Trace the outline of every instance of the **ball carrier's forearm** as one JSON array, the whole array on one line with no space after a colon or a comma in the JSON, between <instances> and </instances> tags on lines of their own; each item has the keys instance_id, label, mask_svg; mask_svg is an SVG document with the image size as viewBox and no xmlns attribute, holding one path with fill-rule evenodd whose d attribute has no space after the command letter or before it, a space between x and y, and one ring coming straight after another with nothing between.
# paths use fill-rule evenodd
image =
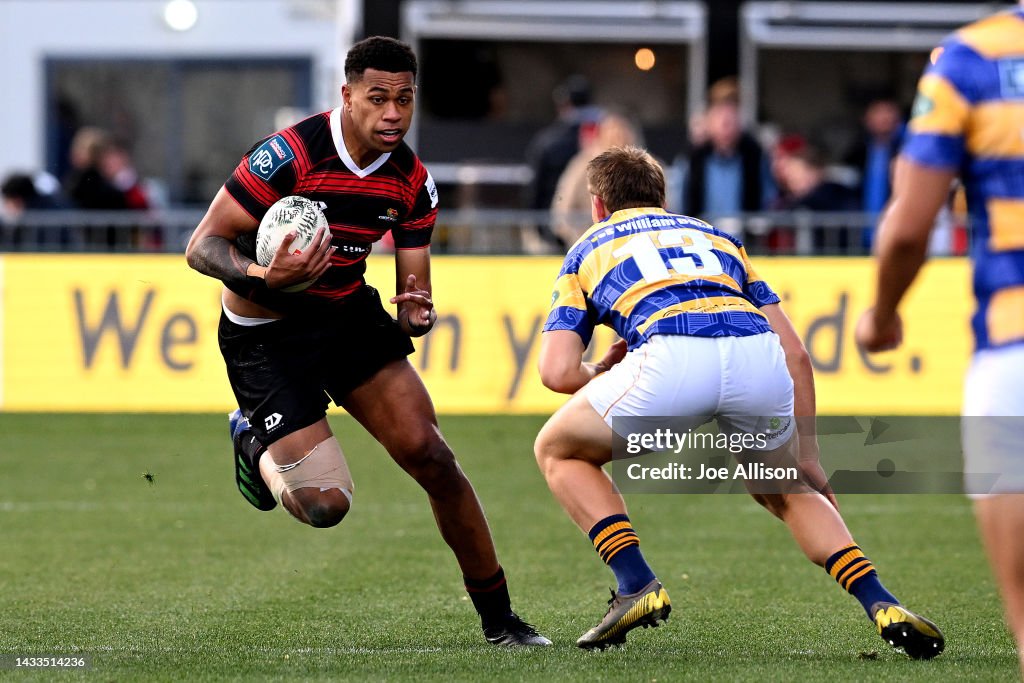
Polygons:
<instances>
[{"instance_id":1,"label":"ball carrier's forearm","mask_svg":"<svg viewBox=\"0 0 1024 683\"><path fill-rule=\"evenodd\" d=\"M330 266L330 257L336 250L325 237L326 232L322 227L315 233L312 242L317 247L291 253L290 246L295 236L294 231L282 241L268 266L264 267L242 253L236 246L236 240L244 234L256 232L259 224L232 199L226 190L222 188L193 234L186 249L186 259L190 267L205 275L218 279L230 286L243 287L257 286L276 289L300 282L318 279Z\"/></svg>"},{"instance_id":2,"label":"ball carrier's forearm","mask_svg":"<svg viewBox=\"0 0 1024 683\"><path fill-rule=\"evenodd\" d=\"M217 235L209 235L190 246L187 258L190 267L203 274L220 280L226 284L243 285L262 284L267 269L241 253L232 241Z\"/></svg>"},{"instance_id":3,"label":"ball carrier's forearm","mask_svg":"<svg viewBox=\"0 0 1024 683\"><path fill-rule=\"evenodd\" d=\"M397 318L402 330L411 337L418 337L427 334L432 328L437 319L437 314L433 306L430 272L430 249L396 251L395 261L396 269L396 294L389 302L398 306Z\"/></svg>"}]
</instances>

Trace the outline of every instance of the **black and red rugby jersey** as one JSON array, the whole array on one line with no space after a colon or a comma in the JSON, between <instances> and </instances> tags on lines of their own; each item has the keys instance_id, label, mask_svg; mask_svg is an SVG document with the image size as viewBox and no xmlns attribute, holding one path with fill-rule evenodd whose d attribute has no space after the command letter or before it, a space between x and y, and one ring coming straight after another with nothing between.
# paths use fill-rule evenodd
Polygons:
<instances>
[{"instance_id":1,"label":"black and red rugby jersey","mask_svg":"<svg viewBox=\"0 0 1024 683\"><path fill-rule=\"evenodd\" d=\"M392 152L383 154L366 168L360 169L349 155L342 139L341 108L315 115L259 141L245 155L225 185L227 192L255 220L260 221L271 205L283 196L300 195L321 203L330 226L332 243L337 249L331 259L331 267L315 284L303 292L287 294L262 287L230 287L239 295L283 313L301 310L341 301L362 286L366 259L373 244L388 232L392 233L396 249L415 249L429 246L437 211L437 191L430 174L404 141ZM242 253L255 260L256 231L239 237L236 245Z\"/></svg>"}]
</instances>

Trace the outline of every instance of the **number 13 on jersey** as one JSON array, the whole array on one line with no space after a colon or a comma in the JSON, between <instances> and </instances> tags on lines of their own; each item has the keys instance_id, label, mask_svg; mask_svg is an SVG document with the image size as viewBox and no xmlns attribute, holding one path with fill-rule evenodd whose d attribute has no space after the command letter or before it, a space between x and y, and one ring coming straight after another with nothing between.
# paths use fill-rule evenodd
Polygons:
<instances>
[{"instance_id":1,"label":"number 13 on jersey","mask_svg":"<svg viewBox=\"0 0 1024 683\"><path fill-rule=\"evenodd\" d=\"M683 228L640 234L633 237L611 255L617 259L632 257L645 281L649 283L655 283L672 278L669 268L679 274L692 277L709 277L723 274L723 268L719 259L713 252L713 244L706 234L699 230ZM680 247L686 255L682 257L669 257L661 248Z\"/></svg>"}]
</instances>

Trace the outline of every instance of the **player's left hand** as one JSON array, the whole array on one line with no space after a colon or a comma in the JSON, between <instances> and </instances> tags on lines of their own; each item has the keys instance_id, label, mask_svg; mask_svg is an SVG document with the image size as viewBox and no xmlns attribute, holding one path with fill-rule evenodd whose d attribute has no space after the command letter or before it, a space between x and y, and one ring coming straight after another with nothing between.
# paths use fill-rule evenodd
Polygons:
<instances>
[{"instance_id":1,"label":"player's left hand","mask_svg":"<svg viewBox=\"0 0 1024 683\"><path fill-rule=\"evenodd\" d=\"M858 321L855 331L855 339L858 345L864 350L873 353L896 349L902 342L903 335L902 322L898 313L894 313L891 318L879 319L873 307L864 312Z\"/></svg>"},{"instance_id":2,"label":"player's left hand","mask_svg":"<svg viewBox=\"0 0 1024 683\"><path fill-rule=\"evenodd\" d=\"M820 452L816 438L801 438L799 447L798 464L801 473L804 479L810 486L823 495L835 509L839 509L838 503L827 476L820 464Z\"/></svg>"},{"instance_id":3,"label":"player's left hand","mask_svg":"<svg viewBox=\"0 0 1024 683\"><path fill-rule=\"evenodd\" d=\"M415 275L410 274L406 281L404 291L390 299L390 303L399 305L399 312L398 317L399 323L405 333L414 337L424 335L429 331L436 320L436 311L434 310L430 292L417 287L417 280Z\"/></svg>"}]
</instances>

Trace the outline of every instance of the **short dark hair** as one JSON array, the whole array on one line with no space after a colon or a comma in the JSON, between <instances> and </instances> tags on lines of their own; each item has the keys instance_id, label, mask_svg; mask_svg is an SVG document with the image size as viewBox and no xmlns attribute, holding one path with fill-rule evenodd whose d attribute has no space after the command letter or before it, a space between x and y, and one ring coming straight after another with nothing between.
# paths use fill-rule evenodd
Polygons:
<instances>
[{"instance_id":1,"label":"short dark hair","mask_svg":"<svg viewBox=\"0 0 1024 683\"><path fill-rule=\"evenodd\" d=\"M8 176L0 186L0 193L4 198L13 199L19 199L27 202L38 198L39 194L31 177L25 174L16 173Z\"/></svg>"},{"instance_id":2,"label":"short dark hair","mask_svg":"<svg viewBox=\"0 0 1024 683\"><path fill-rule=\"evenodd\" d=\"M591 193L601 198L607 210L611 212L629 208L654 207L664 208L666 195L666 184L664 172L659 163L644 149L634 146L610 147L587 164L587 181Z\"/></svg>"},{"instance_id":3,"label":"short dark hair","mask_svg":"<svg viewBox=\"0 0 1024 683\"><path fill-rule=\"evenodd\" d=\"M374 69L391 73L411 72L415 80L417 73L417 59L409 45L396 39L383 36L372 36L357 43L348 51L344 66L345 78L350 82L359 80L367 69Z\"/></svg>"},{"instance_id":4,"label":"short dark hair","mask_svg":"<svg viewBox=\"0 0 1024 683\"><path fill-rule=\"evenodd\" d=\"M585 76L578 74L573 74L555 88L553 95L556 102L560 105L568 105L575 108L584 107L591 103L591 87L589 81Z\"/></svg>"}]
</instances>

